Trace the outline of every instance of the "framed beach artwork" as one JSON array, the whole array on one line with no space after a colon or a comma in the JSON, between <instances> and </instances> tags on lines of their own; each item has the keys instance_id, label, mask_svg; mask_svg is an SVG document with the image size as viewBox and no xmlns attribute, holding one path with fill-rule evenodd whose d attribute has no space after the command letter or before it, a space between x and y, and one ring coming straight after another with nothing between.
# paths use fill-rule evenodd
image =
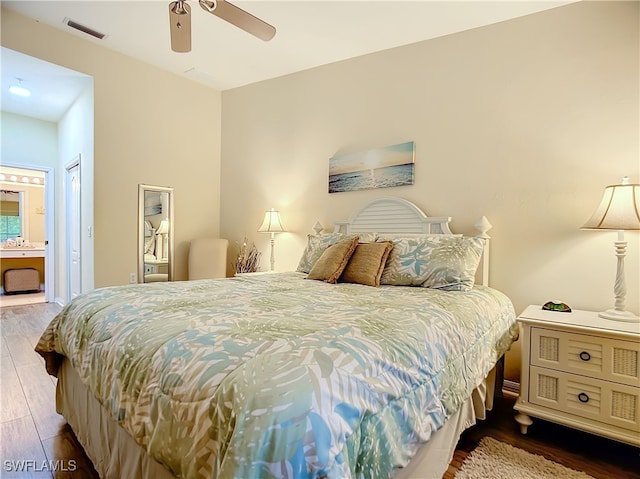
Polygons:
<instances>
[{"instance_id":1,"label":"framed beach artwork","mask_svg":"<svg viewBox=\"0 0 640 479\"><path fill-rule=\"evenodd\" d=\"M329 183L328 187L329 193L334 193L367 189L410 185L414 184L414 169L415 143L412 141L367 151L337 155L329 159Z\"/></svg>"}]
</instances>

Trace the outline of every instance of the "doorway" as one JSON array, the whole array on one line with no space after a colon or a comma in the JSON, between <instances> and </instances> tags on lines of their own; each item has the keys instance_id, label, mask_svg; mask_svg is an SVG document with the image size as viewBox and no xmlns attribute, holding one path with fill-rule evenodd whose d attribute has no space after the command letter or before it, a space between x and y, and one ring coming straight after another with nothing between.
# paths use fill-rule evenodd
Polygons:
<instances>
[{"instance_id":1,"label":"doorway","mask_svg":"<svg viewBox=\"0 0 640 479\"><path fill-rule=\"evenodd\" d=\"M54 277L54 256L53 252L54 226L53 221L54 201L53 172L52 168L27 165L15 165L4 163L0 168L0 188L6 193L0 213L0 238L1 242L0 255L2 259L2 293L0 297L0 306L10 306L54 301L55 293ZM5 290L5 270L37 270L37 281L27 281L26 286L9 287ZM18 201L12 206L14 197Z\"/></svg>"}]
</instances>

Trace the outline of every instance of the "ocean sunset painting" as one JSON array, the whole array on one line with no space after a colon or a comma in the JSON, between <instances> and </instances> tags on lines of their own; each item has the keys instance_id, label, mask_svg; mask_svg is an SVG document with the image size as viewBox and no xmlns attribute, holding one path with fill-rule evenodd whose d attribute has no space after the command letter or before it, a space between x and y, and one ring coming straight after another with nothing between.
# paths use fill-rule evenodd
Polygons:
<instances>
[{"instance_id":1,"label":"ocean sunset painting","mask_svg":"<svg viewBox=\"0 0 640 479\"><path fill-rule=\"evenodd\" d=\"M410 185L414 183L414 167L415 145L413 141L367 151L338 155L329 159L329 193L333 193L367 189Z\"/></svg>"}]
</instances>

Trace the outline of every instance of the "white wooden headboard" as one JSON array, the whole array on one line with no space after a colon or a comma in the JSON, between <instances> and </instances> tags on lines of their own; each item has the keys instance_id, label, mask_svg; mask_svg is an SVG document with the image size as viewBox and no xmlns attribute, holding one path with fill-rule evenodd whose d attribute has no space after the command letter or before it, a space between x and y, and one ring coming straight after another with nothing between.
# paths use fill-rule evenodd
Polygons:
<instances>
[{"instance_id":1,"label":"white wooden headboard","mask_svg":"<svg viewBox=\"0 0 640 479\"><path fill-rule=\"evenodd\" d=\"M335 232L350 233L376 232L383 233L417 233L440 234L453 234L449 228L450 217L428 217L414 204L401 198L393 197L384 197L372 200L361 206L349 220L336 221Z\"/></svg>"},{"instance_id":2,"label":"white wooden headboard","mask_svg":"<svg viewBox=\"0 0 640 479\"><path fill-rule=\"evenodd\" d=\"M334 232L349 233L386 233L390 234L399 233L452 234L449 225L452 217L429 217L413 203L404 199L396 197L382 197L369 201L362 206L347 220L336 221ZM489 256L490 236L486 233L492 226L484 215L475 225L478 232L476 236L485 239L485 246L480 266L477 275L477 281L486 286L489 286ZM323 229L317 222L313 229L318 233Z\"/></svg>"}]
</instances>

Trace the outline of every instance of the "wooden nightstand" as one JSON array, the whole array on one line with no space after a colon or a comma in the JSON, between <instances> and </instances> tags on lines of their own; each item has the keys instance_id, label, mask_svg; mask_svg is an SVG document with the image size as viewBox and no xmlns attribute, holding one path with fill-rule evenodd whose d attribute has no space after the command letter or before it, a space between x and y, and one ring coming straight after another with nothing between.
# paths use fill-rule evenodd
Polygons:
<instances>
[{"instance_id":1,"label":"wooden nightstand","mask_svg":"<svg viewBox=\"0 0 640 479\"><path fill-rule=\"evenodd\" d=\"M521 386L520 396L514 407L518 412L515 419L521 426L521 431L524 435L532 422L530 415L640 447L640 325L604 319L594 312L574 310L570 313L546 311L539 306L529 306L519 317L522 343Z\"/></svg>"}]
</instances>

